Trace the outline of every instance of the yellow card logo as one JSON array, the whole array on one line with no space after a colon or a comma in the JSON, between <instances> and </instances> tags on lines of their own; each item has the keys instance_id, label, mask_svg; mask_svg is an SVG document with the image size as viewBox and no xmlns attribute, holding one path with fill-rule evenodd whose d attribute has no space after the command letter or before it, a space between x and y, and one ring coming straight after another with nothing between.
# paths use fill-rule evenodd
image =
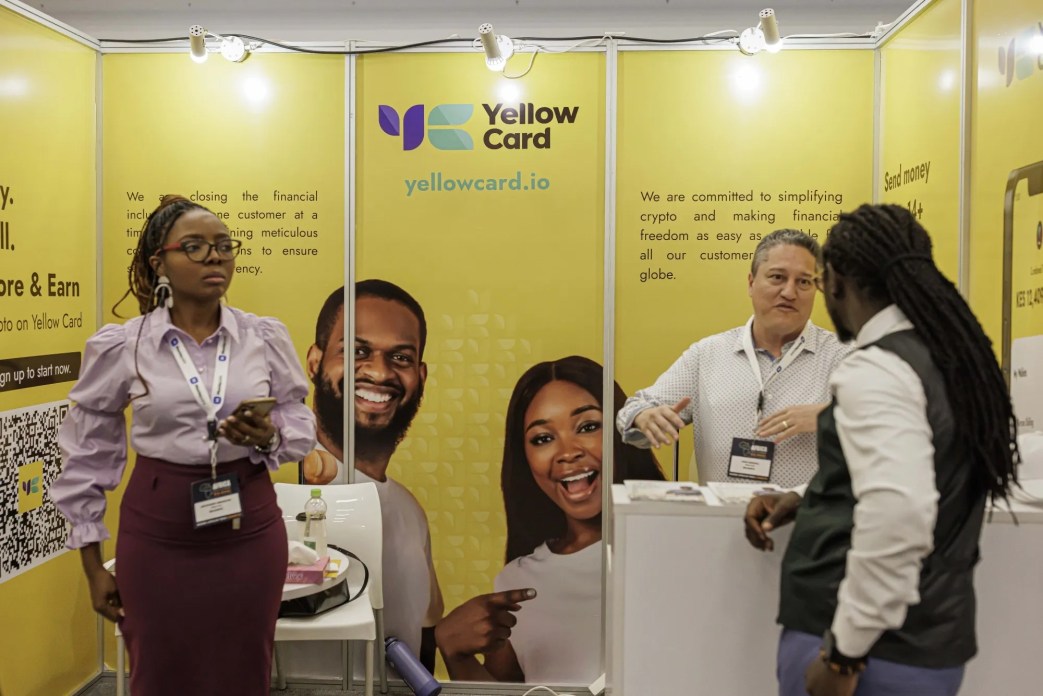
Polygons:
<instances>
[{"instance_id":1,"label":"yellow card logo","mask_svg":"<svg viewBox=\"0 0 1043 696\"><path fill-rule=\"evenodd\" d=\"M1043 70L1043 22L1037 22L1035 26L1026 28L1010 40L1006 48L999 47L999 73L1005 77L1007 88L1016 80L1027 79L1037 72Z\"/></svg>"},{"instance_id":2,"label":"yellow card logo","mask_svg":"<svg viewBox=\"0 0 1043 696\"><path fill-rule=\"evenodd\" d=\"M43 460L38 460L22 465L19 469L18 502L18 513L22 514L37 509L43 505Z\"/></svg>"},{"instance_id":3,"label":"yellow card logo","mask_svg":"<svg viewBox=\"0 0 1043 696\"><path fill-rule=\"evenodd\" d=\"M393 137L401 137L404 151L416 150L427 139L438 150L474 150L474 141L470 133L460 128L446 128L467 124L475 110L473 104L436 104L425 119L425 104L416 104L408 108L401 117L395 107L381 103L378 109L378 124L384 133ZM545 106L529 102L507 107L502 103L481 105L488 119L489 128L482 139L485 147L491 150L550 149L552 126L575 124L581 106ZM514 126L546 126L540 131L517 130Z\"/></svg>"}]
</instances>

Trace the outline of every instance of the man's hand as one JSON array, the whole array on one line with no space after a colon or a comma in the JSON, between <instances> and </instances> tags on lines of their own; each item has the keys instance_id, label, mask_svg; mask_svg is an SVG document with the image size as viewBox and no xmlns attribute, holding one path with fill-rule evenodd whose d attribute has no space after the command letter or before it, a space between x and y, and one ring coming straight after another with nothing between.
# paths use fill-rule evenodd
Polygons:
<instances>
[{"instance_id":1,"label":"man's hand","mask_svg":"<svg viewBox=\"0 0 1043 696\"><path fill-rule=\"evenodd\" d=\"M447 660L479 654L502 648L511 635L511 630L518 622L513 613L521 609L521 602L533 599L536 595L536 589L517 589L477 596L460 605L439 622L435 628L436 643Z\"/></svg>"},{"instance_id":2,"label":"man's hand","mask_svg":"<svg viewBox=\"0 0 1043 696\"><path fill-rule=\"evenodd\" d=\"M789 407L773 414L762 420L756 432L756 436L770 438L777 443L803 433L813 433L817 431L817 423L819 415L829 404L810 404Z\"/></svg>"},{"instance_id":3,"label":"man's hand","mask_svg":"<svg viewBox=\"0 0 1043 696\"><path fill-rule=\"evenodd\" d=\"M808 667L805 673L805 684L807 692L810 696L853 696L857 687L859 674L842 675L830 669L822 659L816 657Z\"/></svg>"},{"instance_id":4,"label":"man's hand","mask_svg":"<svg viewBox=\"0 0 1043 696\"><path fill-rule=\"evenodd\" d=\"M679 414L691 403L691 398L685 397L672 406L663 405L650 408L640 412L633 420L633 424L648 440L652 446L657 448L663 445L669 445L676 441L680 431L686 425Z\"/></svg>"},{"instance_id":5,"label":"man's hand","mask_svg":"<svg viewBox=\"0 0 1043 696\"><path fill-rule=\"evenodd\" d=\"M793 491L779 494L768 494L755 496L748 505L744 519L745 531L746 536L751 545L760 550L773 551L774 547L773 540L768 536L771 531L792 521L802 501L802 497Z\"/></svg>"},{"instance_id":6,"label":"man's hand","mask_svg":"<svg viewBox=\"0 0 1043 696\"><path fill-rule=\"evenodd\" d=\"M305 483L315 485L324 485L333 482L338 472L338 464L336 458L331 454L323 450L315 449L306 455L301 462L302 471Z\"/></svg>"}]
</instances>

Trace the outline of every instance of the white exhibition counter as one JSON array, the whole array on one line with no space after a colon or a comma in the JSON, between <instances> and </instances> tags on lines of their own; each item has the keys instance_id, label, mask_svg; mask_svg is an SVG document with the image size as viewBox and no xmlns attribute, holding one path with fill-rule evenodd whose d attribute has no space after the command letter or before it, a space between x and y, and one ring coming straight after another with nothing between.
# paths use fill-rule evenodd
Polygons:
<instances>
[{"instance_id":1,"label":"white exhibition counter","mask_svg":"<svg viewBox=\"0 0 1043 696\"><path fill-rule=\"evenodd\" d=\"M777 693L775 674L777 640L780 629L776 623L781 559L791 528L786 527L773 534L777 549L769 554L750 547L743 533L744 506L716 506L687 502L631 501L623 485L613 485L613 538L609 553L608 610L606 625L609 694L624 696L654 696L672 694L719 696L769 696ZM1043 680L1036 673L1043 656L1043 508L1017 506L1018 525L1013 524L1010 513L997 511L983 529L982 558L976 573L979 655L969 664L960 696L1039 696L1043 691Z\"/></svg>"}]
</instances>

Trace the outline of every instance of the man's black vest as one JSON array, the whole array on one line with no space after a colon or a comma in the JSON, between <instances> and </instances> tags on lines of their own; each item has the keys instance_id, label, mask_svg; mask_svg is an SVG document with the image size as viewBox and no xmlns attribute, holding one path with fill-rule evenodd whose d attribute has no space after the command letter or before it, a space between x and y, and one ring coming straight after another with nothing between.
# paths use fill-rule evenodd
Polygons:
<instances>
[{"instance_id":1,"label":"man's black vest","mask_svg":"<svg viewBox=\"0 0 1043 696\"><path fill-rule=\"evenodd\" d=\"M898 355L919 375L927 399L927 417L933 433L935 481L939 496L933 551L924 561L919 582L920 603L910 607L904 624L899 629L885 632L868 654L873 657L926 668L946 668L965 664L976 652L973 569L979 557L979 543L986 497L973 475L971 453L960 445L942 375L933 362L928 350L913 329L889 334L872 345ZM848 469L836 430L835 402L820 415L818 425L819 470L810 483L796 518L794 531L783 561L779 623L790 629L821 635L831 626L837 604L837 591L845 573L846 555L850 548L855 501Z\"/></svg>"}]
</instances>

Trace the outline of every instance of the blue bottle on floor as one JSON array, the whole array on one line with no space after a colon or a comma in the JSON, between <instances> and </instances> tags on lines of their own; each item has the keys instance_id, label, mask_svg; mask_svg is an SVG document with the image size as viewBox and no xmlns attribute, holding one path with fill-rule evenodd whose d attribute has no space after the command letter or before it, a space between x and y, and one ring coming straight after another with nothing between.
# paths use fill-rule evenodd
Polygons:
<instances>
[{"instance_id":1,"label":"blue bottle on floor","mask_svg":"<svg viewBox=\"0 0 1043 696\"><path fill-rule=\"evenodd\" d=\"M407 644L393 636L386 639L386 658L390 666L397 671L416 696L439 696L442 687L417 658Z\"/></svg>"}]
</instances>

